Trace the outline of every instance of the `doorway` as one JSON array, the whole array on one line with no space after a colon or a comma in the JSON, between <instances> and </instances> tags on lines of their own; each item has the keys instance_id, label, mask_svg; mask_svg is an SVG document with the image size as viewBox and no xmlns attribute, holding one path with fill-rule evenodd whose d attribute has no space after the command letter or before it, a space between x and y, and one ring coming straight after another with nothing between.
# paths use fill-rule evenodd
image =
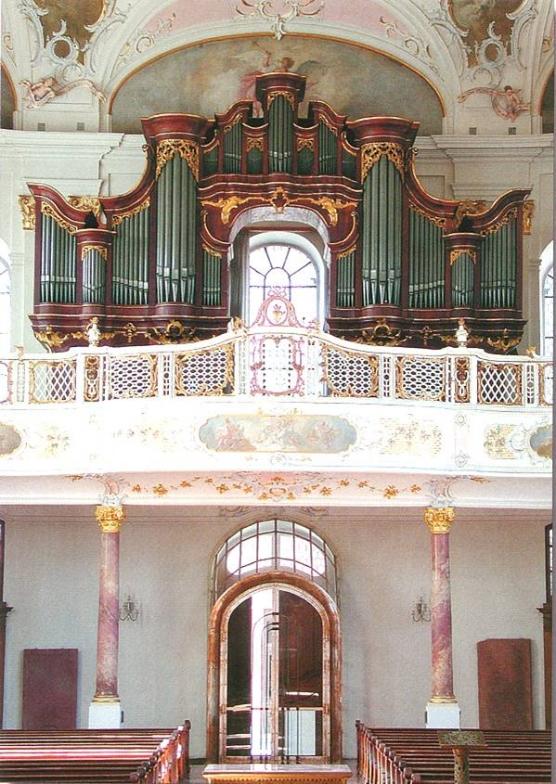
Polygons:
<instances>
[{"instance_id":1,"label":"doorway","mask_svg":"<svg viewBox=\"0 0 556 784\"><path fill-rule=\"evenodd\" d=\"M330 713L330 640L324 633L322 611L308 594L285 585L263 585L237 599L225 614L221 654L220 761L320 762L329 759Z\"/></svg>"}]
</instances>

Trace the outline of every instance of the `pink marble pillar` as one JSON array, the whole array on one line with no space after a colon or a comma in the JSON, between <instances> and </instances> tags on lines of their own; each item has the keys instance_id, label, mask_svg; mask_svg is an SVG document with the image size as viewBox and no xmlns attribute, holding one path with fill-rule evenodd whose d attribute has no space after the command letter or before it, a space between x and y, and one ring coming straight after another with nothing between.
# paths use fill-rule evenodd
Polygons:
<instances>
[{"instance_id":1,"label":"pink marble pillar","mask_svg":"<svg viewBox=\"0 0 556 784\"><path fill-rule=\"evenodd\" d=\"M456 703L453 691L452 648L452 630L449 551L449 531L455 516L454 509L450 507L443 508L426 508L425 513L425 521L432 535L432 566L433 572L431 606L432 666L432 693L429 703Z\"/></svg>"},{"instance_id":2,"label":"pink marble pillar","mask_svg":"<svg viewBox=\"0 0 556 784\"><path fill-rule=\"evenodd\" d=\"M120 506L98 506L96 510L96 518L101 529L101 554L98 623L96 679L96 688L93 703L119 703L118 690L118 654L119 632L119 549L120 529L125 514Z\"/></svg>"}]
</instances>

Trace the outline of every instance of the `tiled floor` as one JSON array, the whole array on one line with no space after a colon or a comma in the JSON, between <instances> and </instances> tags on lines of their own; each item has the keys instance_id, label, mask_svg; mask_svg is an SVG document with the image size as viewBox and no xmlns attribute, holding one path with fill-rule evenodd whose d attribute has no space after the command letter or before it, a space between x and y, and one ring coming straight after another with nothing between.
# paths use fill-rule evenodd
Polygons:
<instances>
[{"instance_id":1,"label":"tiled floor","mask_svg":"<svg viewBox=\"0 0 556 784\"><path fill-rule=\"evenodd\" d=\"M206 784L206 780L202 776L205 765L199 765L195 764L191 766L190 775L188 780L188 784ZM348 780L348 784L357 784L358 781L356 773L356 760L349 759L344 761L345 764L349 765L352 771L352 777Z\"/></svg>"}]
</instances>

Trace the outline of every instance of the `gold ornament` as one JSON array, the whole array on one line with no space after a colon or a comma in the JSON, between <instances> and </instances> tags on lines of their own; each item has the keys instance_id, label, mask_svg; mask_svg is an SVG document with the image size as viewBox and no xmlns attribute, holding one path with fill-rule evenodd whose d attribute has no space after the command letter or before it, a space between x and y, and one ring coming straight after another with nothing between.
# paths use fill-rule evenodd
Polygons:
<instances>
[{"instance_id":1,"label":"gold ornament","mask_svg":"<svg viewBox=\"0 0 556 784\"><path fill-rule=\"evenodd\" d=\"M475 265L477 261L477 251L472 248L455 248L450 251L449 261L451 266L461 257L467 255Z\"/></svg>"},{"instance_id":2,"label":"gold ornament","mask_svg":"<svg viewBox=\"0 0 556 784\"><path fill-rule=\"evenodd\" d=\"M156 179L158 179L163 168L177 153L182 159L186 161L194 176L197 181L199 180L199 147L196 143L183 139L167 139L158 143L156 150Z\"/></svg>"},{"instance_id":3,"label":"gold ornament","mask_svg":"<svg viewBox=\"0 0 556 784\"><path fill-rule=\"evenodd\" d=\"M264 149L264 139L261 137L254 137L250 136L252 137L247 137L246 146L246 150L248 154L252 149L257 149L262 152Z\"/></svg>"},{"instance_id":4,"label":"gold ornament","mask_svg":"<svg viewBox=\"0 0 556 784\"><path fill-rule=\"evenodd\" d=\"M523 218L522 229L524 235L530 235L532 232L532 220L534 213L535 205L533 200L528 200L524 202L523 209Z\"/></svg>"},{"instance_id":5,"label":"gold ornament","mask_svg":"<svg viewBox=\"0 0 556 784\"><path fill-rule=\"evenodd\" d=\"M96 507L95 514L96 519L101 529L102 533L119 533L120 529L125 517L125 513L121 505L100 505Z\"/></svg>"},{"instance_id":6,"label":"gold ornament","mask_svg":"<svg viewBox=\"0 0 556 784\"><path fill-rule=\"evenodd\" d=\"M294 109L295 103L294 95L290 92L285 90L276 90L268 93L268 109L276 98L281 97L285 98L290 104L293 110Z\"/></svg>"},{"instance_id":7,"label":"gold ornament","mask_svg":"<svg viewBox=\"0 0 556 784\"><path fill-rule=\"evenodd\" d=\"M296 142L296 146L297 152L305 148L314 151L314 139L306 137L298 137Z\"/></svg>"},{"instance_id":8,"label":"gold ornament","mask_svg":"<svg viewBox=\"0 0 556 784\"><path fill-rule=\"evenodd\" d=\"M439 507L441 508L427 507L424 512L424 520L429 529L432 534L444 534L449 533L452 524L455 518L455 511L453 507Z\"/></svg>"},{"instance_id":9,"label":"gold ornament","mask_svg":"<svg viewBox=\"0 0 556 784\"><path fill-rule=\"evenodd\" d=\"M125 212L113 216L112 221L113 226L116 226L122 223L124 219L132 217L145 209L150 206L150 198L146 198L144 201L132 208Z\"/></svg>"},{"instance_id":10,"label":"gold ornament","mask_svg":"<svg viewBox=\"0 0 556 784\"><path fill-rule=\"evenodd\" d=\"M18 201L22 217L23 230L35 230L35 198L31 195L23 195L18 197Z\"/></svg>"},{"instance_id":11,"label":"gold ornament","mask_svg":"<svg viewBox=\"0 0 556 784\"><path fill-rule=\"evenodd\" d=\"M92 212L97 218L100 214L101 210L101 203L99 197L89 196L68 196L68 202L71 206L80 211L87 212L85 213Z\"/></svg>"},{"instance_id":12,"label":"gold ornament","mask_svg":"<svg viewBox=\"0 0 556 784\"><path fill-rule=\"evenodd\" d=\"M81 254L82 261L88 252L97 252L106 262L108 257L108 250L106 246L99 244L90 243L82 245Z\"/></svg>"},{"instance_id":13,"label":"gold ornament","mask_svg":"<svg viewBox=\"0 0 556 784\"><path fill-rule=\"evenodd\" d=\"M405 164L405 157L404 149L400 144L389 142L374 142L363 145L361 149L361 181L364 181L369 171L379 160L384 154L394 164L402 177L404 176Z\"/></svg>"},{"instance_id":14,"label":"gold ornament","mask_svg":"<svg viewBox=\"0 0 556 784\"><path fill-rule=\"evenodd\" d=\"M41 212L42 214L52 218L58 225L70 234L75 234L78 228L63 217L53 205L43 202L41 205Z\"/></svg>"}]
</instances>

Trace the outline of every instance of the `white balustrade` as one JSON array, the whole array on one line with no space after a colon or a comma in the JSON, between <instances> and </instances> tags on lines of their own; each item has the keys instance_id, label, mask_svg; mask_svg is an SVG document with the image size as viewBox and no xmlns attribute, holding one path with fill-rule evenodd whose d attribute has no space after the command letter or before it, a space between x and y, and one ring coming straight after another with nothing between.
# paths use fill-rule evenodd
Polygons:
<instances>
[{"instance_id":1,"label":"white balustrade","mask_svg":"<svg viewBox=\"0 0 556 784\"><path fill-rule=\"evenodd\" d=\"M477 349L449 347L439 351L406 348L370 346L345 341L322 332L296 327L277 328L262 326L249 329L239 328L209 340L176 345L111 348L74 348L62 353L9 356L0 360L0 405L21 407L50 404L89 403L113 400L223 395L240 397L261 396L308 398L332 397L382 399L510 407L551 406L553 363L528 357L491 355Z\"/></svg>"}]
</instances>

